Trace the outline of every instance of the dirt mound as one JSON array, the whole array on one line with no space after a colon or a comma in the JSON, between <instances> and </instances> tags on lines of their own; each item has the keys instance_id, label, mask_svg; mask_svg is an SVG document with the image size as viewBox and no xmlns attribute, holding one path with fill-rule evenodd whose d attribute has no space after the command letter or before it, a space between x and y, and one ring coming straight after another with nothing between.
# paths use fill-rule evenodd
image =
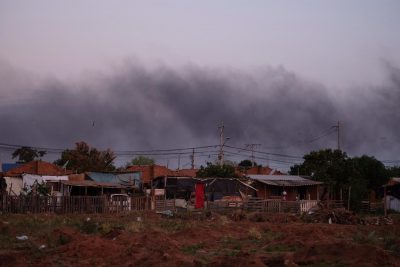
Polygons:
<instances>
[{"instance_id":1,"label":"dirt mound","mask_svg":"<svg viewBox=\"0 0 400 267\"><path fill-rule=\"evenodd\" d=\"M298 251L294 254L295 262L300 265L309 265L324 262L336 262L339 258L341 263L347 264L353 266L375 266L378 261L380 266L396 266L395 262L386 251L369 245L356 245L341 241L341 242L321 244L315 244L310 246L306 246Z\"/></svg>"},{"instance_id":2,"label":"dirt mound","mask_svg":"<svg viewBox=\"0 0 400 267\"><path fill-rule=\"evenodd\" d=\"M299 217L293 214L279 213L273 213L257 212L247 213L247 219L251 222L260 222L281 223L287 223L300 222Z\"/></svg>"}]
</instances>

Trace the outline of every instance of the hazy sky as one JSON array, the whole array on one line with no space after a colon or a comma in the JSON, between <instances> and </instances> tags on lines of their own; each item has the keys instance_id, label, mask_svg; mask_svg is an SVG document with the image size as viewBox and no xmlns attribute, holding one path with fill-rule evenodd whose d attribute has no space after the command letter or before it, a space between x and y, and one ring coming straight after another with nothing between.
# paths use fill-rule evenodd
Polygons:
<instances>
[{"instance_id":1,"label":"hazy sky","mask_svg":"<svg viewBox=\"0 0 400 267\"><path fill-rule=\"evenodd\" d=\"M232 1L108 1L0 0L0 143L63 148L73 146L74 142L84 140L97 147L124 150L172 148L214 144L218 143L218 124L224 120L231 145L243 147L245 143L261 143L263 150L292 155L303 155L311 150L337 146L332 127L339 119L342 123L342 148L351 155L370 154L384 160L399 160L400 138L400 1L339 0L331 1ZM272 157L258 160L286 170L294 162L282 162ZM315 142L308 142L320 134L326 134L328 129L329 135ZM199 165L213 158L205 152L200 161ZM239 152L234 150L230 158L236 160Z\"/></svg>"},{"instance_id":2,"label":"hazy sky","mask_svg":"<svg viewBox=\"0 0 400 267\"><path fill-rule=\"evenodd\" d=\"M303 76L326 84L335 88L350 85L361 85L382 80L381 60L400 61L400 1L339 0L331 1L256 1L110 1L69 1L40 0L34 1L0 0L0 58L20 68L46 75L52 74L61 77L71 77L88 70L105 70L127 59L138 60L147 65L165 64L174 66L190 63L208 66L251 68L265 65L282 66Z\"/></svg>"}]
</instances>

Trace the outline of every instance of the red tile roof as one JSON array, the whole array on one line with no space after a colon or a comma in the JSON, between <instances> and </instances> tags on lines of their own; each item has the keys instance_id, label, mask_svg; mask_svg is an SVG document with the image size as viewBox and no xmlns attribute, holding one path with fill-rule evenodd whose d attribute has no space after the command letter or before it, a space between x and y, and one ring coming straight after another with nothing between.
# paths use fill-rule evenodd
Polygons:
<instances>
[{"instance_id":1,"label":"red tile roof","mask_svg":"<svg viewBox=\"0 0 400 267\"><path fill-rule=\"evenodd\" d=\"M167 176L176 176L195 177L198 170L196 169L191 169L171 170L165 166L155 165L135 165L127 168L128 171L138 171L142 173L142 179L141 177L143 183L148 183L152 181L154 179L158 177Z\"/></svg>"},{"instance_id":2,"label":"red tile roof","mask_svg":"<svg viewBox=\"0 0 400 267\"><path fill-rule=\"evenodd\" d=\"M66 170L54 164L48 162L42 161L32 161L12 169L3 174L5 175L3 176L10 177L15 177L20 176L25 173L30 174L43 175L54 176L58 176L71 174L74 172L72 171Z\"/></svg>"}]
</instances>

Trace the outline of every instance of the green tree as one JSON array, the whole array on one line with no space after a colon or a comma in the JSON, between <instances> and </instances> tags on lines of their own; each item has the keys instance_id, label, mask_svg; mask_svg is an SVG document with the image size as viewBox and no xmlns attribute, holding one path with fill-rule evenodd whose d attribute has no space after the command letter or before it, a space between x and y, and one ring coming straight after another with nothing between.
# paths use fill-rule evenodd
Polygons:
<instances>
[{"instance_id":1,"label":"green tree","mask_svg":"<svg viewBox=\"0 0 400 267\"><path fill-rule=\"evenodd\" d=\"M303 175L310 175L313 179L321 181L330 188L332 193L336 194L336 199L339 195L340 189L344 194L344 199L348 197L348 190L351 186L351 205L354 210L358 209L361 200L368 198L370 192L373 191L377 192L381 186L387 182L388 178L388 173L383 163L372 157L366 155L359 157L349 158L343 151L327 149L326 150L314 151L304 156L304 162L301 164L297 164L291 167L290 174L297 174L298 172Z\"/></svg>"},{"instance_id":2,"label":"green tree","mask_svg":"<svg viewBox=\"0 0 400 267\"><path fill-rule=\"evenodd\" d=\"M393 167L388 167L387 170L387 174L389 178L398 177L400 177L400 166L391 166Z\"/></svg>"},{"instance_id":3,"label":"green tree","mask_svg":"<svg viewBox=\"0 0 400 267\"><path fill-rule=\"evenodd\" d=\"M233 166L229 165L225 165L219 166L221 165L215 165L211 163L207 163L207 167L201 166L199 170L196 174L197 177L205 178L206 177L218 177L225 178L234 177L238 177Z\"/></svg>"},{"instance_id":4,"label":"green tree","mask_svg":"<svg viewBox=\"0 0 400 267\"><path fill-rule=\"evenodd\" d=\"M326 150L313 151L303 157L304 161L301 165L298 164L291 167L289 173L293 175L297 175L298 174L311 176L313 179L324 182L325 184L335 188L346 182L346 161L348 158L345 152L338 150L324 149Z\"/></svg>"},{"instance_id":5,"label":"green tree","mask_svg":"<svg viewBox=\"0 0 400 267\"><path fill-rule=\"evenodd\" d=\"M113 164L114 159L116 158L113 152L109 149L104 151L100 151L95 148L91 148L89 145L84 142L78 142L75 149L71 150L68 149L63 151L60 159L54 162L58 165L63 167L65 164L68 169L74 170L80 173L88 171L111 171L115 170L115 166Z\"/></svg>"},{"instance_id":6,"label":"green tree","mask_svg":"<svg viewBox=\"0 0 400 267\"><path fill-rule=\"evenodd\" d=\"M242 160L238 165L238 166L243 168L247 168L247 169L252 167L253 165L252 161L251 161L247 159L246 160ZM257 166L256 162L255 164L254 162L254 166Z\"/></svg>"},{"instance_id":7,"label":"green tree","mask_svg":"<svg viewBox=\"0 0 400 267\"><path fill-rule=\"evenodd\" d=\"M15 150L12 155L12 158L18 158L18 162L21 163L26 163L35 160L36 158L40 158L44 156L46 153L46 151L39 151L30 147L23 146Z\"/></svg>"},{"instance_id":8,"label":"green tree","mask_svg":"<svg viewBox=\"0 0 400 267\"><path fill-rule=\"evenodd\" d=\"M355 171L357 176L361 178L367 182L367 189L377 191L381 186L387 183L389 178L388 173L383 163L373 157L364 155L360 157L356 157L349 159L349 163L353 165L351 168Z\"/></svg>"},{"instance_id":9,"label":"green tree","mask_svg":"<svg viewBox=\"0 0 400 267\"><path fill-rule=\"evenodd\" d=\"M129 162L128 161L128 165L153 165L155 164L155 160L152 158L144 156L137 156Z\"/></svg>"}]
</instances>

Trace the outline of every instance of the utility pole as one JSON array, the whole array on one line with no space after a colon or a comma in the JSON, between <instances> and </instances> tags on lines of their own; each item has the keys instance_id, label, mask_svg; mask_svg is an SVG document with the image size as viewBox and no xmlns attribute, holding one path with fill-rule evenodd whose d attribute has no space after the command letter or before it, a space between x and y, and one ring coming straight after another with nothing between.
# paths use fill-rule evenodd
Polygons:
<instances>
[{"instance_id":1,"label":"utility pole","mask_svg":"<svg viewBox=\"0 0 400 267\"><path fill-rule=\"evenodd\" d=\"M180 170L180 162L181 154L179 154L178 157L178 170Z\"/></svg>"},{"instance_id":2,"label":"utility pole","mask_svg":"<svg viewBox=\"0 0 400 267\"><path fill-rule=\"evenodd\" d=\"M337 125L331 127L336 128L337 132L337 150L340 150L340 120L339 122L338 120Z\"/></svg>"},{"instance_id":3,"label":"utility pole","mask_svg":"<svg viewBox=\"0 0 400 267\"><path fill-rule=\"evenodd\" d=\"M224 155L223 148L225 144L230 138L228 137L224 138L224 125L222 121L221 123L218 127L220 134L220 149L218 157L220 166L222 166L224 162Z\"/></svg>"},{"instance_id":4,"label":"utility pole","mask_svg":"<svg viewBox=\"0 0 400 267\"><path fill-rule=\"evenodd\" d=\"M224 125L222 121L219 127L218 125L218 128L220 132L220 148L219 155L218 157L220 166L224 165L223 164L223 148L224 132Z\"/></svg>"},{"instance_id":5,"label":"utility pole","mask_svg":"<svg viewBox=\"0 0 400 267\"><path fill-rule=\"evenodd\" d=\"M246 148L252 149L251 150L252 154L251 156L252 162L252 166L256 165L255 164L255 154L254 156L255 148L256 148L262 145L260 144L245 144Z\"/></svg>"},{"instance_id":6,"label":"utility pole","mask_svg":"<svg viewBox=\"0 0 400 267\"><path fill-rule=\"evenodd\" d=\"M191 168L194 169L194 160L195 154L195 150L193 147L192 151L191 160Z\"/></svg>"},{"instance_id":7,"label":"utility pole","mask_svg":"<svg viewBox=\"0 0 400 267\"><path fill-rule=\"evenodd\" d=\"M338 120L337 127L337 147L339 151L340 149L340 123Z\"/></svg>"}]
</instances>

